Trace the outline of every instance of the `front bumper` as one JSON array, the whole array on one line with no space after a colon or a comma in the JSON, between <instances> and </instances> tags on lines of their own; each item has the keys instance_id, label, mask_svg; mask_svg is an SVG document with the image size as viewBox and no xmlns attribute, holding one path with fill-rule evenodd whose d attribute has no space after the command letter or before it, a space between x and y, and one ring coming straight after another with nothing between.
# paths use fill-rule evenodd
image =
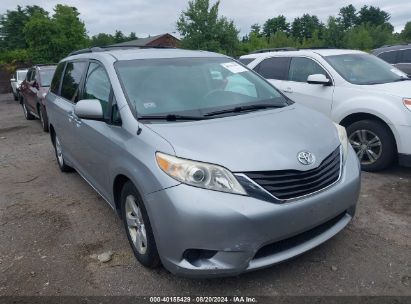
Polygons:
<instances>
[{"instance_id":1,"label":"front bumper","mask_svg":"<svg viewBox=\"0 0 411 304\"><path fill-rule=\"evenodd\" d=\"M260 200L250 197L201 189L182 184L147 195L144 199L153 229L160 257L165 268L177 275L197 277L206 277L236 275L243 272L270 266L298 255L326 241L345 227L354 215L360 188L360 172L357 158L353 150L349 148L349 154L340 179L335 185L314 195L284 204L277 204ZM189 259L185 253L194 250L203 250L206 254L199 254L193 259ZM281 244L282 248L269 251L273 245Z\"/></svg>"}]
</instances>

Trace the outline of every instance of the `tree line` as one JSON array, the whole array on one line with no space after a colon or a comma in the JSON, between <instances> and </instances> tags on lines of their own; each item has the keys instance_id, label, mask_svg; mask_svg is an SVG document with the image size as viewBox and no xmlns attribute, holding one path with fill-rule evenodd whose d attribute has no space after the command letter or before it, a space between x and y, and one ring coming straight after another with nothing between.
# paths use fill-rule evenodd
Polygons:
<instances>
[{"instance_id":1,"label":"tree line","mask_svg":"<svg viewBox=\"0 0 411 304\"><path fill-rule=\"evenodd\" d=\"M401 33L395 33L394 28L390 22L390 14L377 7L366 5L358 9L352 5L342 7L336 15L330 16L324 24L316 15L305 14L289 22L283 14L270 18L261 24L253 24L248 34L243 37L239 37L240 32L232 20L219 15L219 1L212 3L208 0L190 0L186 9L180 15L176 23L176 27L182 38L181 47L191 49L200 49L219 52L233 56L237 56L251 52L258 49L284 47L296 47L300 48L321 47L351 48L355 49L368 50L387 44L392 44L411 41L411 21L407 22L404 29ZM12 64L17 62L30 63L38 63L57 62L72 51L87 47L107 45L137 39L135 32L126 35L118 29L114 34L102 33L89 37L84 22L79 18L80 13L75 7L57 4L51 13L36 5L23 7L19 6L13 10L8 10L0 16L0 64Z\"/></svg>"},{"instance_id":2,"label":"tree line","mask_svg":"<svg viewBox=\"0 0 411 304\"><path fill-rule=\"evenodd\" d=\"M258 49L290 47L302 48L319 47L328 47L358 49L367 51L388 44L396 44L411 41L411 21L407 22L401 33L395 33L393 25L389 22L391 14L377 7L364 5L359 10L352 4L341 8L336 16L330 16L324 24L316 15L304 14L300 17L295 18L292 22L288 22L284 15L279 15L268 19L262 24L257 23L252 25L248 34L238 40L239 29L235 26L233 21L226 18L218 16L219 0L211 5L209 0L190 0L187 9L182 12L177 23L177 29L183 37L182 42L182 47L194 49L198 48L225 53L229 55L236 56L248 53Z\"/></svg>"}]
</instances>

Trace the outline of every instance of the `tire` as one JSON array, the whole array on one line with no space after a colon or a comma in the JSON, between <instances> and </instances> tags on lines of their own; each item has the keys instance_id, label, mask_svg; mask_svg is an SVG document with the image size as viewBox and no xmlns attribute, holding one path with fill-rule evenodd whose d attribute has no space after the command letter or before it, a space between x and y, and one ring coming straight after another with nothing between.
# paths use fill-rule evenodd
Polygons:
<instances>
[{"instance_id":1,"label":"tire","mask_svg":"<svg viewBox=\"0 0 411 304\"><path fill-rule=\"evenodd\" d=\"M38 107L38 113L42 129L44 132L48 132L49 131L48 124L48 119L46 110L44 106L40 105Z\"/></svg>"},{"instance_id":2,"label":"tire","mask_svg":"<svg viewBox=\"0 0 411 304\"><path fill-rule=\"evenodd\" d=\"M27 121L28 120L33 120L35 117L32 115L27 107L25 102L23 98L22 102L22 106L24 115Z\"/></svg>"},{"instance_id":3,"label":"tire","mask_svg":"<svg viewBox=\"0 0 411 304\"><path fill-rule=\"evenodd\" d=\"M73 171L73 168L67 165L65 161L64 160L63 151L61 146L60 141L56 134L54 134L54 138L53 142L55 150L56 160L57 158L57 163L59 167L62 172L69 172Z\"/></svg>"},{"instance_id":4,"label":"tire","mask_svg":"<svg viewBox=\"0 0 411 304\"><path fill-rule=\"evenodd\" d=\"M396 142L389 128L383 123L376 120L364 120L353 123L347 127L347 132L350 143L359 157L362 170L372 172L380 171L390 166L396 158Z\"/></svg>"},{"instance_id":5,"label":"tire","mask_svg":"<svg viewBox=\"0 0 411 304\"><path fill-rule=\"evenodd\" d=\"M128 239L136 258L143 266L150 268L157 268L160 264L160 260L151 226L146 209L135 186L130 182L126 182L121 193L121 208L122 218ZM134 209L131 205L130 202L134 202ZM139 246L139 244L144 244L144 246ZM145 239L141 236L145 235ZM141 242L137 241L139 240L144 240Z\"/></svg>"}]
</instances>

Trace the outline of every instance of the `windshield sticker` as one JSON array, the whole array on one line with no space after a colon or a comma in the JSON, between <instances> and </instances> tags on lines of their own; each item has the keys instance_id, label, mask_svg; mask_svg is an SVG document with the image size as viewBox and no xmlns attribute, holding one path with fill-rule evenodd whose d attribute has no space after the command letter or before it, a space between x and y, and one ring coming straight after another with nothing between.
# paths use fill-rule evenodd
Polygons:
<instances>
[{"instance_id":1,"label":"windshield sticker","mask_svg":"<svg viewBox=\"0 0 411 304\"><path fill-rule=\"evenodd\" d=\"M156 108L156 104L153 102L147 102L143 103L143 106L147 109L152 108Z\"/></svg>"},{"instance_id":2,"label":"windshield sticker","mask_svg":"<svg viewBox=\"0 0 411 304\"><path fill-rule=\"evenodd\" d=\"M392 72L397 75L401 77L406 77L407 75L399 70L394 68L390 70L392 71L390 72Z\"/></svg>"},{"instance_id":3,"label":"windshield sticker","mask_svg":"<svg viewBox=\"0 0 411 304\"><path fill-rule=\"evenodd\" d=\"M247 71L247 69L235 62L230 62L226 63L222 63L221 66L233 73L235 73L234 74L243 72Z\"/></svg>"}]
</instances>

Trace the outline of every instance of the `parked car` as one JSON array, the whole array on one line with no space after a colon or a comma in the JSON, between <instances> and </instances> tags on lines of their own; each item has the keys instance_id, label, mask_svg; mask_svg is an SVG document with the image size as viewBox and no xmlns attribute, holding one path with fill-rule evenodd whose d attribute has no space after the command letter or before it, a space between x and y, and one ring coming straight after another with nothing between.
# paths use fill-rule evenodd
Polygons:
<instances>
[{"instance_id":1,"label":"parked car","mask_svg":"<svg viewBox=\"0 0 411 304\"><path fill-rule=\"evenodd\" d=\"M28 70L26 69L17 69L15 73L13 74L11 79L10 80L12 91L14 98L14 100L18 101L20 96L20 86L23 81L25 78Z\"/></svg>"},{"instance_id":2,"label":"parked car","mask_svg":"<svg viewBox=\"0 0 411 304\"><path fill-rule=\"evenodd\" d=\"M380 48L373 50L371 53L391 64L401 70L409 76L411 76L411 44L400 44L397 45L384 46Z\"/></svg>"},{"instance_id":3,"label":"parked car","mask_svg":"<svg viewBox=\"0 0 411 304\"><path fill-rule=\"evenodd\" d=\"M36 117L40 119L41 124L43 131L48 132L48 119L45 107L45 97L50 87L51 80L53 76L56 66L57 65L35 65L28 70L25 80L21 83L21 97L20 102L22 106L25 117L27 120L31 120Z\"/></svg>"},{"instance_id":4,"label":"parked car","mask_svg":"<svg viewBox=\"0 0 411 304\"><path fill-rule=\"evenodd\" d=\"M250 67L267 79L287 96L296 102L307 106L325 114L334 121L347 128L350 143L354 148L360 160L363 169L367 171L376 171L384 169L398 159L400 164L411 167L411 82L407 75L378 58L360 51L331 49L314 49L312 50L280 51L271 51L243 56L240 61L247 60Z\"/></svg>"},{"instance_id":5,"label":"parked car","mask_svg":"<svg viewBox=\"0 0 411 304\"><path fill-rule=\"evenodd\" d=\"M294 103L278 91L260 76L228 57L214 53L173 49L93 49L74 52L58 64L46 101L51 139L61 171L75 170L121 215L129 242L136 257L144 266L153 267L161 263L172 273L189 276L215 276L232 275L269 266L300 254L329 239L345 227L354 215L360 184L359 162L347 139L345 130L322 114Z\"/></svg>"}]
</instances>

